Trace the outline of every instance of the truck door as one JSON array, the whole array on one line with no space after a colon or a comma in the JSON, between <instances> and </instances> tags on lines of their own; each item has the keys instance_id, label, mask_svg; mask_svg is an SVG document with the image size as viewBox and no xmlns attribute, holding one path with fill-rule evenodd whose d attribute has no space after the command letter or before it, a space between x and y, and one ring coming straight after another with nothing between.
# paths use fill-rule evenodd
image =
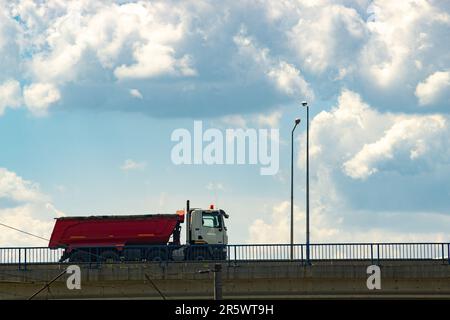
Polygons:
<instances>
[{"instance_id":1,"label":"truck door","mask_svg":"<svg viewBox=\"0 0 450 320\"><path fill-rule=\"evenodd\" d=\"M203 240L204 240L209 244L225 244L226 240L224 237L225 231L222 217L219 212L215 211L203 211L202 216L202 225L201 227Z\"/></svg>"}]
</instances>

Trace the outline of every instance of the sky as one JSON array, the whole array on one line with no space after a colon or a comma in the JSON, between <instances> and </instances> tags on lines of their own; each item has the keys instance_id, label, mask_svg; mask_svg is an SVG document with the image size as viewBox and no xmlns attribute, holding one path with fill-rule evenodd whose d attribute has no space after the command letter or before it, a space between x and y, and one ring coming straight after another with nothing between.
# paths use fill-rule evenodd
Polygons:
<instances>
[{"instance_id":1,"label":"sky","mask_svg":"<svg viewBox=\"0 0 450 320\"><path fill-rule=\"evenodd\" d=\"M290 139L295 117L303 119L295 133L295 200L295 242L305 242L305 187L306 113L300 102L306 99L310 106L310 154L311 242L450 242L450 2L434 0L380 0L204 1L62 1L0 0L0 204L0 222L49 239L55 217L77 215L170 213L183 208L188 198L195 207L219 206L231 216L227 222L230 243L288 243L290 216ZM193 131L194 121L202 121L205 128L278 129L280 136L280 167L276 175L262 175L256 165L175 165L171 158L171 134L181 127ZM0 246L46 246L47 242L0 227Z\"/></svg>"}]
</instances>

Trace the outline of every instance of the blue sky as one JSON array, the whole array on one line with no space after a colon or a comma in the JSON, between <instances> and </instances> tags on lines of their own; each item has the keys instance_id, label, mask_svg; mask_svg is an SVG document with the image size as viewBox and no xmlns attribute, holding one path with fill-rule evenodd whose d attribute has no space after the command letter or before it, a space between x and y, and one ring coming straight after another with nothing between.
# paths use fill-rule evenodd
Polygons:
<instances>
[{"instance_id":1,"label":"blue sky","mask_svg":"<svg viewBox=\"0 0 450 320\"><path fill-rule=\"evenodd\" d=\"M299 1L231 1L219 3L208 1L0 1L0 217L0 221L45 236L50 234L54 217L59 215L120 214L172 212L183 207L187 198L196 206L207 206L212 202L229 212L230 242L289 242L289 190L290 132L295 118L300 117L304 120L296 132L295 219L297 241L303 242L305 213L305 112L298 104L307 99L311 106L311 174L312 242L361 241L450 241L450 50L450 5L441 1ZM171 160L171 133L178 128L193 129L193 120L201 120L208 128L278 128L280 132L280 170L275 176L261 176L255 165L175 166ZM47 245L38 240L4 230L0 234L0 245Z\"/></svg>"}]
</instances>

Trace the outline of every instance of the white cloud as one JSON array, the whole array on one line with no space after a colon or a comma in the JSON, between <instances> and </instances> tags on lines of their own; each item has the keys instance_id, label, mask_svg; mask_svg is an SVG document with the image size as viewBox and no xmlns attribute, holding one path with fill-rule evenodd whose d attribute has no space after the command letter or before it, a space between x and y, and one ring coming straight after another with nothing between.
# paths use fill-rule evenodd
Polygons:
<instances>
[{"instance_id":1,"label":"white cloud","mask_svg":"<svg viewBox=\"0 0 450 320\"><path fill-rule=\"evenodd\" d=\"M142 99L143 99L143 96L139 90L135 89L130 89L129 91L131 96L135 98Z\"/></svg>"},{"instance_id":2,"label":"white cloud","mask_svg":"<svg viewBox=\"0 0 450 320\"><path fill-rule=\"evenodd\" d=\"M83 77L83 73L90 61L94 56L103 69L113 71L116 77L120 79L141 78L148 78L166 74L178 74L186 76L191 76L195 74L189 55L183 55L178 59L176 46L183 38L187 16L182 6L176 6L166 3L147 3L143 2L118 4L97 1L89 3L71 3L60 6L53 5L39 6L40 12L42 16L38 18L39 22L46 25L45 38L40 37L39 50L33 57L31 66L35 76L42 81L48 81L62 83ZM23 6L17 6L16 11L25 17L30 17L31 10L37 9ZM37 31L37 26L33 26L32 31ZM26 20L31 24L33 20Z\"/></svg>"},{"instance_id":3,"label":"white cloud","mask_svg":"<svg viewBox=\"0 0 450 320\"><path fill-rule=\"evenodd\" d=\"M4 198L11 199L15 201L26 202L41 202L49 200L39 190L39 186L35 183L25 180L19 176L15 173L8 170L4 168L0 168L0 198Z\"/></svg>"},{"instance_id":4,"label":"white cloud","mask_svg":"<svg viewBox=\"0 0 450 320\"><path fill-rule=\"evenodd\" d=\"M422 161L430 163L438 161L445 163L450 155L447 151L450 146L446 138L449 134L448 120L443 115L432 115L380 113L362 101L360 96L354 92L344 89L338 99L338 104L328 112L323 111L313 118L311 122L310 134L311 144L310 155L315 163L319 162L325 166L342 171L350 177L358 179L364 179L381 170L392 170L401 172L404 167L412 167L413 163L418 164ZM300 152L299 165L304 169L304 152ZM302 143L301 147L304 151L304 139L301 139ZM415 170L421 170L422 166L417 165Z\"/></svg>"},{"instance_id":5,"label":"white cloud","mask_svg":"<svg viewBox=\"0 0 450 320\"><path fill-rule=\"evenodd\" d=\"M256 219L253 224L249 228L249 243L290 243L290 203L286 201L274 206L270 219L272 220L268 222L260 218ZM299 211L298 207L294 207L294 219L295 227L299 227L300 222L302 221L304 217L303 212ZM296 242L300 240L297 238Z\"/></svg>"},{"instance_id":6,"label":"white cloud","mask_svg":"<svg viewBox=\"0 0 450 320\"><path fill-rule=\"evenodd\" d=\"M129 2L82 1L72 2L19 0L13 3L1 2L0 27L0 51L2 58L0 65L6 71L0 81L13 78L26 83L50 83L59 91L72 98L71 103L77 104L81 91L96 87L99 102L105 100L104 107L113 109L114 103L108 103L112 88L129 86L129 81L140 84L141 95L155 98L159 105L145 111L158 115L163 111L180 116L180 112L165 111L177 108L181 110L207 110L215 115L234 114L238 111L256 112L256 108L268 110L280 104L304 97L309 100L315 95L321 100L328 99L344 86L359 92L368 102L383 101L379 108L411 109L416 105L416 93L420 104L428 105L449 87L432 87L424 79L449 69L450 61L447 44L450 40L450 14L445 3L420 0L391 1L383 0L350 2L345 0L297 1L224 2L213 6L207 1L183 2ZM115 107L125 109L124 105L142 103L124 90L115 90L116 98L129 99ZM205 102L213 99L225 105L215 108L205 108ZM253 9L243 20L240 13L251 4ZM257 99L256 92L265 97ZM167 85L167 76L173 81ZM238 105L246 100L245 106Z\"/></svg>"},{"instance_id":7,"label":"white cloud","mask_svg":"<svg viewBox=\"0 0 450 320\"><path fill-rule=\"evenodd\" d=\"M446 43L450 40L448 31L450 26L450 16L443 3L420 0L396 1L378 0L373 2L373 17L366 24L368 31L368 36L362 49L356 58L359 68L359 76L371 97L381 93L386 95L376 98L382 100L406 98L413 102L415 85L428 74L438 70L442 66L448 66L450 62ZM398 109L403 106L397 105Z\"/></svg>"},{"instance_id":8,"label":"white cloud","mask_svg":"<svg viewBox=\"0 0 450 320\"><path fill-rule=\"evenodd\" d=\"M0 75L0 82L12 78L19 79L22 75L20 72L20 47L21 31L13 19L10 18L8 11L9 2L0 1L0 57L1 55L0 63L0 67L2 71Z\"/></svg>"},{"instance_id":9,"label":"white cloud","mask_svg":"<svg viewBox=\"0 0 450 320\"><path fill-rule=\"evenodd\" d=\"M439 71L434 73L418 84L416 88L415 94L419 100L419 104L423 106L428 105L439 103L442 103L446 105L450 105L450 72Z\"/></svg>"},{"instance_id":10,"label":"white cloud","mask_svg":"<svg viewBox=\"0 0 450 320\"><path fill-rule=\"evenodd\" d=\"M360 48L367 36L367 29L364 22L361 17L355 9L328 1L322 1L322 3L312 4L307 1L301 1L296 11L298 21L293 28L287 32L290 44L296 51L304 66L313 72L321 74L328 69L335 69L350 68L354 63L354 57ZM289 15L286 11L284 14Z\"/></svg>"},{"instance_id":11,"label":"white cloud","mask_svg":"<svg viewBox=\"0 0 450 320\"><path fill-rule=\"evenodd\" d=\"M125 171L139 170L143 170L146 166L146 163L144 162L137 162L131 159L127 159L121 166L120 168Z\"/></svg>"},{"instance_id":12,"label":"white cloud","mask_svg":"<svg viewBox=\"0 0 450 320\"><path fill-rule=\"evenodd\" d=\"M450 225L450 218L444 214L413 212L380 212L374 211L358 212L345 203L345 197L342 192L333 186L333 181L328 178L313 180L313 185L311 203L311 232L310 237L312 243L361 242L410 242L429 241L445 242L449 239L446 231ZM249 243L289 243L290 227L290 204L287 200L274 204L267 217L256 219L249 229ZM295 243L305 243L305 211L294 206L294 237ZM404 228L398 227L405 224Z\"/></svg>"},{"instance_id":13,"label":"white cloud","mask_svg":"<svg viewBox=\"0 0 450 320\"><path fill-rule=\"evenodd\" d=\"M57 218L66 216L66 215L63 211L59 210L51 203L48 203L47 202L46 207L49 211L54 213L54 214Z\"/></svg>"},{"instance_id":14,"label":"white cloud","mask_svg":"<svg viewBox=\"0 0 450 320\"><path fill-rule=\"evenodd\" d=\"M273 205L268 222L261 218L257 219L249 228L249 243L279 243L283 244L290 243L290 201L283 201ZM341 231L340 229L342 222L342 218L337 218L327 212L323 206L316 206L310 213L311 220L310 222L311 230L310 230L313 241L316 242L327 241L336 242ZM306 216L305 211L300 209L294 205L294 243L305 243L305 222Z\"/></svg>"},{"instance_id":15,"label":"white cloud","mask_svg":"<svg viewBox=\"0 0 450 320\"><path fill-rule=\"evenodd\" d=\"M2 223L14 228L36 235L45 239L49 239L54 225L54 220L49 216L45 219L39 217L39 211L42 213L46 212L44 206L37 204L26 204L10 208L0 209L0 219ZM21 233L3 226L0 226L0 241L3 246L47 246L49 243L42 239Z\"/></svg>"},{"instance_id":16,"label":"white cloud","mask_svg":"<svg viewBox=\"0 0 450 320\"><path fill-rule=\"evenodd\" d=\"M22 102L21 95L21 90L19 82L15 80L10 79L0 84L0 116L2 115L7 107L16 108L20 106Z\"/></svg>"},{"instance_id":17,"label":"white cloud","mask_svg":"<svg viewBox=\"0 0 450 320\"><path fill-rule=\"evenodd\" d=\"M349 160L344 163L343 166L345 173L353 178L366 178L378 171L377 164L383 161L392 159L400 152L405 151L409 153L409 160L413 161L428 152L439 152L439 150L428 150L429 141L436 141L442 134L447 135L450 133L448 126L444 117L437 115L432 116L404 116L396 121L385 133L380 139L372 143L365 144L359 152Z\"/></svg>"},{"instance_id":18,"label":"white cloud","mask_svg":"<svg viewBox=\"0 0 450 320\"><path fill-rule=\"evenodd\" d=\"M10 226L36 235L44 238L49 239L54 223L53 217L63 216L65 214L57 209L50 201L50 197L41 192L38 184L24 179L15 173L4 168L0 168L0 200L2 200L0 208L0 222ZM0 226L1 230L0 235L0 243L4 246L29 246L31 245L44 246L48 245L45 240L39 239L2 226Z\"/></svg>"},{"instance_id":19,"label":"white cloud","mask_svg":"<svg viewBox=\"0 0 450 320\"><path fill-rule=\"evenodd\" d=\"M270 67L267 71L267 75L275 84L278 89L283 92L290 96L297 97L295 96L303 95L306 99L311 100L315 97L314 96L308 83L304 79L300 73L300 71L291 64L284 61L281 61L278 65L274 65Z\"/></svg>"},{"instance_id":20,"label":"white cloud","mask_svg":"<svg viewBox=\"0 0 450 320\"><path fill-rule=\"evenodd\" d=\"M186 55L179 60L173 58L174 50L170 47L162 45L148 44L135 50L134 57L137 63L129 66L123 65L116 68L114 72L115 76L119 79L135 79L155 77L164 74L168 74L188 76L192 76L196 75L196 71L191 67L190 58Z\"/></svg>"},{"instance_id":21,"label":"white cloud","mask_svg":"<svg viewBox=\"0 0 450 320\"><path fill-rule=\"evenodd\" d=\"M382 113L365 103L358 94L349 90L343 90L338 99L337 105L329 111L322 111L313 118L310 125L311 189L311 242L364 241L394 242L409 241L448 241L449 216L445 213L446 207L434 198L433 192L439 192L448 196L448 182L433 187L435 191L428 190L436 181L434 176L446 175L450 154L448 118L442 115L429 115L394 113ZM290 203L285 201L273 204L273 209L254 222L249 228L249 242L262 242L289 243ZM295 242L305 242L305 211L295 206ZM300 138L300 149L298 155L298 164L302 172L296 177L304 175L305 163L305 137ZM305 192L302 178L295 184L300 186L301 192ZM424 203L420 204L425 198L429 198L429 205ZM416 184L423 184L423 187L411 187ZM365 200L357 202L362 195ZM297 204L304 200L295 200Z\"/></svg>"},{"instance_id":22,"label":"white cloud","mask_svg":"<svg viewBox=\"0 0 450 320\"><path fill-rule=\"evenodd\" d=\"M335 213L336 209L331 206L326 206L326 199L323 204L316 203L311 207L310 216L310 243L328 243L347 242L351 243L378 242L449 242L448 228L450 228L450 217L446 214L406 212L357 212L347 208L338 214ZM248 228L249 235L248 243L265 243L286 244L290 243L290 201L284 201L274 204L267 217L256 219ZM305 212L294 205L294 243L306 243L305 221L306 217ZM407 228L395 228L398 224L407 220ZM365 217L362 224L361 217ZM378 221L383 221L382 225Z\"/></svg>"},{"instance_id":23,"label":"white cloud","mask_svg":"<svg viewBox=\"0 0 450 320\"><path fill-rule=\"evenodd\" d=\"M61 96L59 91L53 84L49 83L34 83L29 86L25 86L23 91L25 104L32 113L36 115L45 115L50 105L51 105L60 100Z\"/></svg>"},{"instance_id":24,"label":"white cloud","mask_svg":"<svg viewBox=\"0 0 450 320\"><path fill-rule=\"evenodd\" d=\"M310 155L314 161L320 161L335 168L339 168L339 164L345 159L350 157L360 150L363 145L368 142L374 141L386 130L393 124L394 118L389 114L382 115L365 103L357 93L344 89L338 98L338 104L329 111L324 111L320 112L311 120L310 129ZM300 152L299 164L302 168L304 164L304 152ZM302 142L301 149L305 150L304 139L301 139Z\"/></svg>"},{"instance_id":25,"label":"white cloud","mask_svg":"<svg viewBox=\"0 0 450 320\"><path fill-rule=\"evenodd\" d=\"M254 69L259 69L260 73L264 74L266 78L274 84L279 91L293 97L303 97L309 100L313 100L314 94L308 83L304 79L299 70L291 64L285 61L271 57L269 48L260 47L253 38L249 37L245 28L241 27L239 33L233 37L234 42L238 48L240 54L248 60Z\"/></svg>"},{"instance_id":26,"label":"white cloud","mask_svg":"<svg viewBox=\"0 0 450 320\"><path fill-rule=\"evenodd\" d=\"M282 40L278 39L275 48L287 52L295 52L293 56L301 69L308 72L308 80L317 95L328 95L339 90L344 85L358 90L372 101L382 101L384 105L401 109L411 108L414 103L414 90L418 82L423 80L428 75L449 67L450 57L447 44L450 40L450 19L449 8L442 2L419 0L392 1L386 0L362 1L356 2L323 0L315 2L307 1L289 1L265 4L269 28L275 28L281 35ZM396 101L408 101L407 105Z\"/></svg>"}]
</instances>

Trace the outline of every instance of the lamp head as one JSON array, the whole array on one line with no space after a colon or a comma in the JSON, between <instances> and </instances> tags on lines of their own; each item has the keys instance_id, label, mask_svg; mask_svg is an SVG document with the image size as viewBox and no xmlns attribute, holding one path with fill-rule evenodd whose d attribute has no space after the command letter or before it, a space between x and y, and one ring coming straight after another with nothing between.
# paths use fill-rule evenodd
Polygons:
<instances>
[{"instance_id":1,"label":"lamp head","mask_svg":"<svg viewBox=\"0 0 450 320\"><path fill-rule=\"evenodd\" d=\"M307 107L308 105L307 101L302 101L301 103L303 107Z\"/></svg>"},{"instance_id":2,"label":"lamp head","mask_svg":"<svg viewBox=\"0 0 450 320\"><path fill-rule=\"evenodd\" d=\"M300 118L296 118L295 120L295 124L298 125L301 121L301 119Z\"/></svg>"}]
</instances>

